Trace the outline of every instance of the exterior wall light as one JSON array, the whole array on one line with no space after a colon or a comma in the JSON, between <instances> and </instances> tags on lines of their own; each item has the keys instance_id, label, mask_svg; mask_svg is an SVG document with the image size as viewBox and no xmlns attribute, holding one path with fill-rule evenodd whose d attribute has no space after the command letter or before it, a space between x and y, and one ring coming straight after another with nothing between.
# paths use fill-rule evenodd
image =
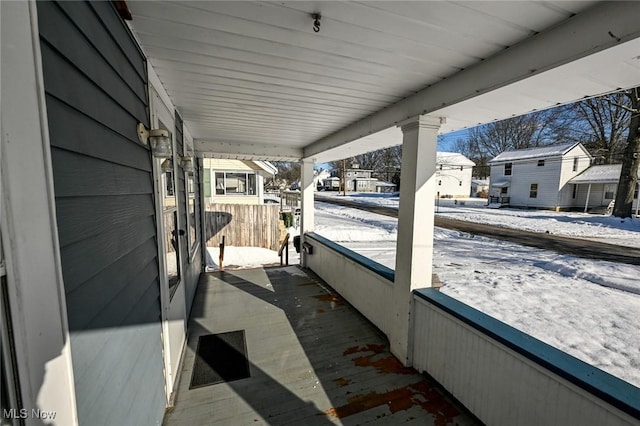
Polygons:
<instances>
[{"instance_id":1,"label":"exterior wall light","mask_svg":"<svg viewBox=\"0 0 640 426\"><path fill-rule=\"evenodd\" d=\"M161 168L162 172L169 172L173 171L173 161L170 159L168 158L161 163Z\"/></svg>"},{"instance_id":2,"label":"exterior wall light","mask_svg":"<svg viewBox=\"0 0 640 426\"><path fill-rule=\"evenodd\" d=\"M194 166L193 161L191 157L180 157L180 166L182 167L183 171L187 173L191 173L194 172Z\"/></svg>"},{"instance_id":3,"label":"exterior wall light","mask_svg":"<svg viewBox=\"0 0 640 426\"><path fill-rule=\"evenodd\" d=\"M168 130L162 129L155 129L149 130L140 122L137 127L137 131L140 143L146 146L151 142L151 148L154 156L158 158L170 158L172 155L172 148Z\"/></svg>"}]
</instances>

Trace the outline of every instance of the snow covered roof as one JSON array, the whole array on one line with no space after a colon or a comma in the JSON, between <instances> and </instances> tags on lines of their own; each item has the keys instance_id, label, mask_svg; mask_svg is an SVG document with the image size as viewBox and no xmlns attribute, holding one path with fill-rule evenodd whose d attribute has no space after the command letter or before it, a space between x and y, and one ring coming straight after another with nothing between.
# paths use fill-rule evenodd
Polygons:
<instances>
[{"instance_id":1,"label":"snow covered roof","mask_svg":"<svg viewBox=\"0 0 640 426\"><path fill-rule=\"evenodd\" d=\"M267 173L273 175L277 174L277 169L273 164L268 161L253 161L258 167Z\"/></svg>"},{"instance_id":2,"label":"snow covered roof","mask_svg":"<svg viewBox=\"0 0 640 426\"><path fill-rule=\"evenodd\" d=\"M376 183L376 186L391 187L395 187L396 185L392 183L383 181L380 181Z\"/></svg>"},{"instance_id":3,"label":"snow covered roof","mask_svg":"<svg viewBox=\"0 0 640 426\"><path fill-rule=\"evenodd\" d=\"M489 185L489 180L485 179L472 179L471 183L477 185Z\"/></svg>"},{"instance_id":4,"label":"snow covered roof","mask_svg":"<svg viewBox=\"0 0 640 426\"><path fill-rule=\"evenodd\" d=\"M496 187L500 188L509 187L511 184L510 180L506 180L499 180L491 184L492 187Z\"/></svg>"},{"instance_id":5,"label":"snow covered roof","mask_svg":"<svg viewBox=\"0 0 640 426\"><path fill-rule=\"evenodd\" d=\"M592 166L579 175L569 180L569 183L575 184L598 183L617 183L620 177L622 164L615 164L613 165L600 165ZM638 170L638 175L640 178L640 167Z\"/></svg>"},{"instance_id":6,"label":"snow covered roof","mask_svg":"<svg viewBox=\"0 0 640 426\"><path fill-rule=\"evenodd\" d=\"M461 166L475 166L475 163L467 158L467 157L459 153L447 152L436 152L436 164L443 164Z\"/></svg>"},{"instance_id":7,"label":"snow covered roof","mask_svg":"<svg viewBox=\"0 0 640 426\"><path fill-rule=\"evenodd\" d=\"M579 144L579 142L573 142L571 143L533 148L522 149L509 151L505 151L489 161L489 163L510 161L519 160L538 158L558 157L563 155L570 150Z\"/></svg>"}]
</instances>

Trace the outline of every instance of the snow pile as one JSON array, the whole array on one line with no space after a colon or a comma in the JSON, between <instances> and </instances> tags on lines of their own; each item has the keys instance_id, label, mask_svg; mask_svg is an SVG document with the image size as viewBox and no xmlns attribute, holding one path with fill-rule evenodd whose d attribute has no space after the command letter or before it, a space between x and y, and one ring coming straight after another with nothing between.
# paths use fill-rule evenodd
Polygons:
<instances>
[{"instance_id":1,"label":"snow pile","mask_svg":"<svg viewBox=\"0 0 640 426\"><path fill-rule=\"evenodd\" d=\"M280 265L280 259L277 252L265 248L253 247L247 247L225 246L224 254L223 269L253 268L273 264ZM219 255L219 247L207 247L207 253L206 266L208 271L215 271L219 269L218 263Z\"/></svg>"},{"instance_id":2,"label":"snow pile","mask_svg":"<svg viewBox=\"0 0 640 426\"><path fill-rule=\"evenodd\" d=\"M585 259L573 258L569 256L563 256L559 259L548 262L542 262L534 263L534 266L550 271L555 272L565 277L580 279L606 287L613 288L640 295L640 278L638 268L631 265L619 264L608 262L604 262L590 261Z\"/></svg>"}]
</instances>

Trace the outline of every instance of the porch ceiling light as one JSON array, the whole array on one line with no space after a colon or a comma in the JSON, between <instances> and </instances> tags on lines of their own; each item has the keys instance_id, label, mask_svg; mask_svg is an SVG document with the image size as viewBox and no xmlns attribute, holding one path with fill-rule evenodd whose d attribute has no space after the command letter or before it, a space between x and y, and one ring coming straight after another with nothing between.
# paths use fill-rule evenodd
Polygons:
<instances>
[{"instance_id":1,"label":"porch ceiling light","mask_svg":"<svg viewBox=\"0 0 640 426\"><path fill-rule=\"evenodd\" d=\"M150 142L153 155L158 158L168 158L172 157L172 148L168 130L162 129L155 129L149 130L140 122L137 127L137 131L140 143L146 146Z\"/></svg>"}]
</instances>

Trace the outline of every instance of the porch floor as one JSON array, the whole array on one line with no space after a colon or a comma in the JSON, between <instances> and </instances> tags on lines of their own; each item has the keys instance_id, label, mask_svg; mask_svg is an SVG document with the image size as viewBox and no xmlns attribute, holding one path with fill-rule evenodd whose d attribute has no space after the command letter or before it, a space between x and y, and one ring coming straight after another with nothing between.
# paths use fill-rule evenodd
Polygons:
<instances>
[{"instance_id":1,"label":"porch floor","mask_svg":"<svg viewBox=\"0 0 640 426\"><path fill-rule=\"evenodd\" d=\"M320 281L296 266L279 268L255 269L201 274L189 324L189 335L174 407L165 414L164 425L210 425L214 424L253 425L265 424L352 425L371 423L381 424L466 425L476 424L474 420L446 398L423 376L412 369L403 367L388 351L388 343L384 335ZM205 334L241 330L245 330L251 376L245 379L189 390L198 337Z\"/></svg>"}]
</instances>

